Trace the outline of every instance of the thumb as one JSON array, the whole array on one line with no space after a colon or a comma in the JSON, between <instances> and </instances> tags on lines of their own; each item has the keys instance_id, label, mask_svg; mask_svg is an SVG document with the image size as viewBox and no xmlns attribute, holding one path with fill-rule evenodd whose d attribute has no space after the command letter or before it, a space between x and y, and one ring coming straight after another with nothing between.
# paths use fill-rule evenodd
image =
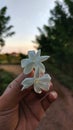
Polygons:
<instances>
[{"instance_id":1,"label":"thumb","mask_svg":"<svg viewBox=\"0 0 73 130\"><path fill-rule=\"evenodd\" d=\"M33 77L34 72L29 73L31 74L26 75L22 73L23 74L21 74L14 80L9 84L7 88L3 94L0 99L1 103L0 101L3 110L4 107L6 111L7 108L7 110L12 108L16 106L22 98L26 93L25 89L24 91L21 91L22 86L21 85L22 80L26 78L27 77Z\"/></svg>"}]
</instances>

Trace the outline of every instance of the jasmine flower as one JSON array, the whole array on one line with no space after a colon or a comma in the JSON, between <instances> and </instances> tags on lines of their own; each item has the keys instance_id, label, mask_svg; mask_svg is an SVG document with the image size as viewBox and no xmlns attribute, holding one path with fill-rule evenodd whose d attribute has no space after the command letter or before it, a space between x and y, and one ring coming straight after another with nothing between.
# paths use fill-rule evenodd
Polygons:
<instances>
[{"instance_id":1,"label":"jasmine flower","mask_svg":"<svg viewBox=\"0 0 73 130\"><path fill-rule=\"evenodd\" d=\"M40 72L44 73L45 71L45 66L41 63L44 61L48 59L50 57L48 56L40 56L41 54L41 50L38 50L36 54L35 51L28 51L28 58L24 59L21 60L21 67L24 68L24 73L26 74L30 73L33 69L37 70L35 69L39 68L39 72L42 73Z\"/></svg>"},{"instance_id":2,"label":"jasmine flower","mask_svg":"<svg viewBox=\"0 0 73 130\"><path fill-rule=\"evenodd\" d=\"M40 94L42 91L42 90L47 91L49 90L51 77L50 76L49 74L44 74L43 76L39 77L35 77L35 76L32 78L27 78L22 81L23 88L21 89L23 90L28 88L33 85L34 89L35 92Z\"/></svg>"}]
</instances>

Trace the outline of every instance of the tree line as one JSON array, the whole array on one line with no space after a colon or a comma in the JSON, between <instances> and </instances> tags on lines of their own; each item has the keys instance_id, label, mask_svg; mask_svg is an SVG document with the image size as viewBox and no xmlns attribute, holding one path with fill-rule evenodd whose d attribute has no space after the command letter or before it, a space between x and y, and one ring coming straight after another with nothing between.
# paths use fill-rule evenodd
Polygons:
<instances>
[{"instance_id":1,"label":"tree line","mask_svg":"<svg viewBox=\"0 0 73 130\"><path fill-rule=\"evenodd\" d=\"M63 71L68 74L73 75L73 1L71 0L63 0L63 2L57 1L56 0L54 9L50 11L51 15L51 16L48 20L48 25L43 25L43 29L39 28L38 29L40 33L40 34L36 36L36 40L35 41L39 43L39 48L41 48L44 54L47 54L51 56L50 61L50 62Z\"/></svg>"}]
</instances>

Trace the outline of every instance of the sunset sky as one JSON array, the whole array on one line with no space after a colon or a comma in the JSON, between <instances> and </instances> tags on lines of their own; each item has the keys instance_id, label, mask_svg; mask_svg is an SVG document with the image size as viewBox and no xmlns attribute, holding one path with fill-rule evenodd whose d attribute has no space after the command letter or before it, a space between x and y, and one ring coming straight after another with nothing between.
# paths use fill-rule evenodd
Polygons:
<instances>
[{"instance_id":1,"label":"sunset sky","mask_svg":"<svg viewBox=\"0 0 73 130\"><path fill-rule=\"evenodd\" d=\"M49 23L48 22L48 18L50 17L50 9L53 9L54 5L54 1L56 0L0 0L0 10L1 8L1 7L6 6L8 7L7 14L11 16L11 19L9 24L13 25L14 26L13 31L17 32L16 33L14 36L6 39L6 43L5 47L4 47L2 52L4 53L7 52L20 52L27 53L27 51L34 48L33 45L32 41L35 40L35 35L39 34L38 29L37 31L37 27L42 27L44 23L45 24ZM63 0L59 0L61 1Z\"/></svg>"}]
</instances>

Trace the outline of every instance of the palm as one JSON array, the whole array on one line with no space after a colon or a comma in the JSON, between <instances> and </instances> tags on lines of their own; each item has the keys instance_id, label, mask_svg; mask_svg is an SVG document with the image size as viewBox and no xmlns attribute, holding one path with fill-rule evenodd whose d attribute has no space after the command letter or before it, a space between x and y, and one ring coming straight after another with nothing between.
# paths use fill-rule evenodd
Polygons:
<instances>
[{"instance_id":1,"label":"palm","mask_svg":"<svg viewBox=\"0 0 73 130\"><path fill-rule=\"evenodd\" d=\"M45 99L45 101L42 97L42 95L40 96L32 92L31 91L30 95L27 94L20 103L19 107L20 113L20 117L19 122L17 128L17 130L19 130L23 128L25 130L29 130L27 129L31 130L34 130L37 126L40 120L43 116L45 113L45 111L49 105L48 99ZM45 102L45 107L44 105Z\"/></svg>"}]
</instances>

